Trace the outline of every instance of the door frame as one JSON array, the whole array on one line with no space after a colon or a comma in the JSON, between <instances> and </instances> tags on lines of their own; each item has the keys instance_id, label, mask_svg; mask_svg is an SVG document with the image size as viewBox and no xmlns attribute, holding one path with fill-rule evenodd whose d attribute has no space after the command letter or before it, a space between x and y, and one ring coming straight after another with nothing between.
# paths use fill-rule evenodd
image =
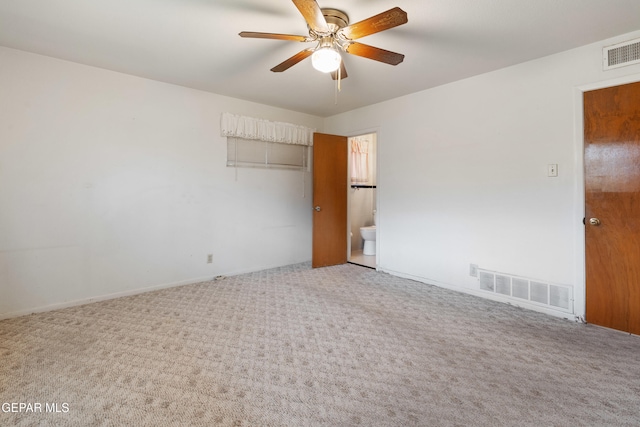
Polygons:
<instances>
[{"instance_id":1,"label":"door frame","mask_svg":"<svg viewBox=\"0 0 640 427\"><path fill-rule=\"evenodd\" d=\"M575 253L574 268L576 280L576 285L573 292L574 300L574 312L576 319L582 322L586 322L586 252L585 227L580 219L585 217L585 198L584 123L584 111L583 96L584 92L640 82L640 73L629 75L574 87L574 148L575 152L574 165L576 173L576 182L574 192L575 224L574 231Z\"/></svg>"}]
</instances>

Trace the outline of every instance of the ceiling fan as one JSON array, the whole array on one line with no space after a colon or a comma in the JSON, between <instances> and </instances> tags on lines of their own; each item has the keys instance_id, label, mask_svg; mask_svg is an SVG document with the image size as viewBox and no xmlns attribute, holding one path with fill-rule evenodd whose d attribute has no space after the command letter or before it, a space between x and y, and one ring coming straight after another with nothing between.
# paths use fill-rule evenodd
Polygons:
<instances>
[{"instance_id":1,"label":"ceiling fan","mask_svg":"<svg viewBox=\"0 0 640 427\"><path fill-rule=\"evenodd\" d=\"M359 22L349 25L349 18L344 12L334 9L321 9L315 0L292 0L308 24L309 36L242 31L239 35L245 38L259 38L305 42L317 42L317 46L305 49L272 68L272 72L282 72L312 55L313 67L320 71L330 73L333 79L343 79L347 77L347 73L339 51L393 65L397 65L403 61L404 55L353 41L354 40L404 24L408 22L407 13L398 7L386 11Z\"/></svg>"}]
</instances>

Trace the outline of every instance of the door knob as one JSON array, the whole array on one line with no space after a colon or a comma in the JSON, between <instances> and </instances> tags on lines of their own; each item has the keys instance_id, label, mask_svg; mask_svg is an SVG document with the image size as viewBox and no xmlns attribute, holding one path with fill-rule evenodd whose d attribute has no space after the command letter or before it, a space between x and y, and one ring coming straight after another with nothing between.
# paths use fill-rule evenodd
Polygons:
<instances>
[{"instance_id":1,"label":"door knob","mask_svg":"<svg viewBox=\"0 0 640 427\"><path fill-rule=\"evenodd\" d=\"M314 209L318 212L322 211L321 210L321 207L320 206L316 206Z\"/></svg>"},{"instance_id":2,"label":"door knob","mask_svg":"<svg viewBox=\"0 0 640 427\"><path fill-rule=\"evenodd\" d=\"M594 226L598 226L602 223L601 222L598 218L590 218L589 221L590 225Z\"/></svg>"}]
</instances>

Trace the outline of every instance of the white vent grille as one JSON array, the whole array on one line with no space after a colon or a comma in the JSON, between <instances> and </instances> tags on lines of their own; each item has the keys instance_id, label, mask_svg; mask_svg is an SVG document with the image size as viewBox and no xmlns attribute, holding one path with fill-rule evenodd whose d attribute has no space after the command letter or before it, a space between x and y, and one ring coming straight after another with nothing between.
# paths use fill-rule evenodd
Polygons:
<instances>
[{"instance_id":1,"label":"white vent grille","mask_svg":"<svg viewBox=\"0 0 640 427\"><path fill-rule=\"evenodd\" d=\"M522 299L529 300L529 281L527 280L516 278L512 278L512 292L511 296Z\"/></svg>"},{"instance_id":2,"label":"white vent grille","mask_svg":"<svg viewBox=\"0 0 640 427\"><path fill-rule=\"evenodd\" d=\"M496 274L495 278L496 286L496 292L505 295L510 295L511 291L511 278L507 276Z\"/></svg>"},{"instance_id":3,"label":"white vent grille","mask_svg":"<svg viewBox=\"0 0 640 427\"><path fill-rule=\"evenodd\" d=\"M633 40L621 43L603 48L603 69L607 70L640 63L640 39Z\"/></svg>"},{"instance_id":4,"label":"white vent grille","mask_svg":"<svg viewBox=\"0 0 640 427\"><path fill-rule=\"evenodd\" d=\"M495 281L494 276L492 273L484 272L480 272L479 276L480 288L483 290L494 292L494 282Z\"/></svg>"},{"instance_id":5,"label":"white vent grille","mask_svg":"<svg viewBox=\"0 0 640 427\"><path fill-rule=\"evenodd\" d=\"M538 280L519 277L511 275L484 270L479 268L478 271L479 288L484 291L493 293L515 302L524 301L537 305L542 306L569 313L573 312L572 288L568 286L549 283Z\"/></svg>"},{"instance_id":6,"label":"white vent grille","mask_svg":"<svg viewBox=\"0 0 640 427\"><path fill-rule=\"evenodd\" d=\"M530 300L536 302L547 305L548 303L548 286L547 284L534 281L530 281Z\"/></svg>"}]
</instances>

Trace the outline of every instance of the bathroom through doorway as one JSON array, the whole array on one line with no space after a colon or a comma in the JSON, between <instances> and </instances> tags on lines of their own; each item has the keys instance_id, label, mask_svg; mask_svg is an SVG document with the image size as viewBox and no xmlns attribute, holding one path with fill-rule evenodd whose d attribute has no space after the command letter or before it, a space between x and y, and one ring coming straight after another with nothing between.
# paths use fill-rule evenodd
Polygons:
<instances>
[{"instance_id":1,"label":"bathroom through doorway","mask_svg":"<svg viewBox=\"0 0 640 427\"><path fill-rule=\"evenodd\" d=\"M375 132L348 138L349 185L348 212L348 218L350 234L347 251L348 255L348 262L376 269L378 248L377 239L378 230L377 219L377 136Z\"/></svg>"}]
</instances>

